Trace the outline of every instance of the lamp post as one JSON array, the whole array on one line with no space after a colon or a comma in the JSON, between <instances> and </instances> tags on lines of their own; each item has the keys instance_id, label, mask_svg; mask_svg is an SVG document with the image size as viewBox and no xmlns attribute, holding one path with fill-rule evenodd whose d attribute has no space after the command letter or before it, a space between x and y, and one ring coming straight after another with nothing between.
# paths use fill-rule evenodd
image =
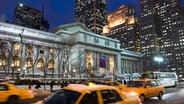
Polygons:
<instances>
[{"instance_id":1,"label":"lamp post","mask_svg":"<svg viewBox=\"0 0 184 104\"><path fill-rule=\"evenodd\" d=\"M27 69L25 68L27 68L26 64L23 68L23 76L25 79L25 74Z\"/></svg>"},{"instance_id":2,"label":"lamp post","mask_svg":"<svg viewBox=\"0 0 184 104\"><path fill-rule=\"evenodd\" d=\"M21 32L19 35L20 39L21 47L20 60L20 69L24 68L23 67L22 63L22 59L23 55L22 57L23 53L23 35L22 37L24 30L23 28Z\"/></svg>"},{"instance_id":3,"label":"lamp post","mask_svg":"<svg viewBox=\"0 0 184 104\"><path fill-rule=\"evenodd\" d=\"M68 78L68 74L67 70L65 70L64 75L64 77Z\"/></svg>"},{"instance_id":4,"label":"lamp post","mask_svg":"<svg viewBox=\"0 0 184 104\"><path fill-rule=\"evenodd\" d=\"M13 62L11 64L12 73L11 71L12 77L13 80L14 78L14 66L15 66Z\"/></svg>"},{"instance_id":5,"label":"lamp post","mask_svg":"<svg viewBox=\"0 0 184 104\"><path fill-rule=\"evenodd\" d=\"M161 56L157 56L155 57L154 58L154 62L155 60L158 64L158 71L160 71L159 67L160 69L160 63L163 62L163 58Z\"/></svg>"},{"instance_id":6,"label":"lamp post","mask_svg":"<svg viewBox=\"0 0 184 104\"><path fill-rule=\"evenodd\" d=\"M18 70L17 68L18 74L17 78L20 79L20 73L21 69L19 68Z\"/></svg>"},{"instance_id":7,"label":"lamp post","mask_svg":"<svg viewBox=\"0 0 184 104\"><path fill-rule=\"evenodd\" d=\"M74 68L73 72L73 76L75 79L75 75L76 71Z\"/></svg>"}]
</instances>

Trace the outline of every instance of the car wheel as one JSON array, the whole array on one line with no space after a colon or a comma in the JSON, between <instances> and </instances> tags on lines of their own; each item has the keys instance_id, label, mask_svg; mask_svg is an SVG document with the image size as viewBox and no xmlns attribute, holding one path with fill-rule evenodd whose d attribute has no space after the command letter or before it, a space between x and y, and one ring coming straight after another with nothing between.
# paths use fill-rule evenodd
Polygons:
<instances>
[{"instance_id":1,"label":"car wheel","mask_svg":"<svg viewBox=\"0 0 184 104\"><path fill-rule=\"evenodd\" d=\"M7 103L10 104L19 104L19 98L16 96L13 96L9 97L9 98Z\"/></svg>"},{"instance_id":2,"label":"car wheel","mask_svg":"<svg viewBox=\"0 0 184 104\"><path fill-rule=\"evenodd\" d=\"M158 96L158 99L162 99L163 95L163 93L161 91Z\"/></svg>"},{"instance_id":3,"label":"car wheel","mask_svg":"<svg viewBox=\"0 0 184 104\"><path fill-rule=\"evenodd\" d=\"M145 97L142 93L140 96L141 103L142 101L142 104L145 100Z\"/></svg>"},{"instance_id":4,"label":"car wheel","mask_svg":"<svg viewBox=\"0 0 184 104\"><path fill-rule=\"evenodd\" d=\"M180 83L176 81L174 87L177 87L179 84Z\"/></svg>"}]
</instances>

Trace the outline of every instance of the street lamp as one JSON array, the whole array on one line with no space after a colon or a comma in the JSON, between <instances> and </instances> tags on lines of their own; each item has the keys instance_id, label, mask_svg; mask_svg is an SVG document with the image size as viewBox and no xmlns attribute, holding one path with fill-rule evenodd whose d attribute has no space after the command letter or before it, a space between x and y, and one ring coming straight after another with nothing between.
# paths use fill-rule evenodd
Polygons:
<instances>
[{"instance_id":1,"label":"street lamp","mask_svg":"<svg viewBox=\"0 0 184 104\"><path fill-rule=\"evenodd\" d=\"M64 77L68 78L68 73L66 69L64 72Z\"/></svg>"},{"instance_id":2,"label":"street lamp","mask_svg":"<svg viewBox=\"0 0 184 104\"><path fill-rule=\"evenodd\" d=\"M74 68L73 73L73 77L75 77L76 70Z\"/></svg>"},{"instance_id":3,"label":"street lamp","mask_svg":"<svg viewBox=\"0 0 184 104\"><path fill-rule=\"evenodd\" d=\"M155 60L158 64L158 71L161 71L159 69L161 61L162 62L163 62L163 58L159 56L155 56L157 57L154 57L154 62Z\"/></svg>"}]
</instances>

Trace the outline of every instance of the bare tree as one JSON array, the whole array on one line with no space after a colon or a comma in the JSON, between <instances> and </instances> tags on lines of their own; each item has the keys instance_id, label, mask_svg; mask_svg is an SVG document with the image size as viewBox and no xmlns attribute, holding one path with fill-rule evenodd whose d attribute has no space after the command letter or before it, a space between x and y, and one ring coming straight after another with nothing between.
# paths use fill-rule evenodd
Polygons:
<instances>
[{"instance_id":1,"label":"bare tree","mask_svg":"<svg viewBox=\"0 0 184 104\"><path fill-rule=\"evenodd\" d=\"M46 50L45 60L43 74L44 72L44 77L43 75L44 79L44 90L46 90L46 81L48 68L49 59L49 55L50 51L49 53L49 48L44 49Z\"/></svg>"},{"instance_id":2,"label":"bare tree","mask_svg":"<svg viewBox=\"0 0 184 104\"><path fill-rule=\"evenodd\" d=\"M54 49L56 49L55 56L54 54L54 59L58 58L57 59L58 64L57 62L58 66L57 64L58 68L57 66L58 70L57 68L58 74L58 78L62 77L61 76L61 74L63 74L64 69L63 68L63 64L65 53L67 49L67 47L63 45L59 45Z\"/></svg>"},{"instance_id":3,"label":"bare tree","mask_svg":"<svg viewBox=\"0 0 184 104\"><path fill-rule=\"evenodd\" d=\"M72 60L76 60L75 59L77 60L73 62L72 65L72 67L73 65L76 70L77 68L76 73L78 73L80 79L81 77L82 79L82 75L86 75L87 76L86 74L88 74L84 71L86 63L85 60L85 55L84 57L85 52L86 51L82 50L81 46L79 49L78 47L78 55Z\"/></svg>"},{"instance_id":4,"label":"bare tree","mask_svg":"<svg viewBox=\"0 0 184 104\"><path fill-rule=\"evenodd\" d=\"M0 40L0 53L2 57L0 58L4 58L5 62L5 65L2 65L2 69L4 70L6 76L7 75L9 74L6 69L6 61L7 59L5 54L6 52L6 47L7 43L3 42L5 41Z\"/></svg>"},{"instance_id":5,"label":"bare tree","mask_svg":"<svg viewBox=\"0 0 184 104\"><path fill-rule=\"evenodd\" d=\"M68 73L69 69L69 58L71 55L72 54L70 50L71 50L71 47L74 43L75 42L70 39L67 39L63 37L62 36L62 41L61 43L57 45L55 54L54 58L55 60L57 56L58 60L56 61L58 62L57 66L58 65L57 69L58 67L57 72L58 70L58 78L60 78L65 74L63 73L67 71Z\"/></svg>"},{"instance_id":6,"label":"bare tree","mask_svg":"<svg viewBox=\"0 0 184 104\"><path fill-rule=\"evenodd\" d=\"M66 49L64 49L63 55L62 66L63 70L62 74L64 75L64 71L65 72L69 73L69 59L72 53L71 54L70 47L66 47ZM67 74L67 79L69 76L69 74Z\"/></svg>"},{"instance_id":7,"label":"bare tree","mask_svg":"<svg viewBox=\"0 0 184 104\"><path fill-rule=\"evenodd\" d=\"M7 63L8 67L8 75L10 73L10 69L12 69L11 74L12 72L12 78L14 78L13 73L14 75L13 71L14 73L14 69L11 68L11 66L13 55L13 44L14 46L13 42L9 41L7 45L7 49L6 47L7 50L6 50L8 54L7 55L7 61L8 65Z\"/></svg>"},{"instance_id":8,"label":"bare tree","mask_svg":"<svg viewBox=\"0 0 184 104\"><path fill-rule=\"evenodd\" d=\"M40 51L39 53L40 49L39 51L40 47L41 46L35 46L36 48L35 53L33 50L33 65L32 70L33 68L32 72L33 70L32 74L33 72L33 79L35 76L35 69L38 61L39 55Z\"/></svg>"},{"instance_id":9,"label":"bare tree","mask_svg":"<svg viewBox=\"0 0 184 104\"><path fill-rule=\"evenodd\" d=\"M61 71L62 73L61 69L62 61L62 57L63 53L62 55L63 51L61 51L63 48L63 46L59 46L58 44L58 47L56 49L56 54L58 58L58 68L57 66L58 70L57 68L58 74L58 78L62 77L61 76ZM62 70L63 70L63 69L62 68Z\"/></svg>"},{"instance_id":10,"label":"bare tree","mask_svg":"<svg viewBox=\"0 0 184 104\"><path fill-rule=\"evenodd\" d=\"M54 46L52 47L47 48L50 50L48 50L49 54L48 53L49 57L48 67L49 69L49 62L51 62L51 64L55 64L54 60L56 60L58 53L57 55L58 50L57 52L56 49ZM52 68L48 70L50 70L52 74L52 77L51 75L52 79L54 75L54 70L56 69Z\"/></svg>"}]
</instances>

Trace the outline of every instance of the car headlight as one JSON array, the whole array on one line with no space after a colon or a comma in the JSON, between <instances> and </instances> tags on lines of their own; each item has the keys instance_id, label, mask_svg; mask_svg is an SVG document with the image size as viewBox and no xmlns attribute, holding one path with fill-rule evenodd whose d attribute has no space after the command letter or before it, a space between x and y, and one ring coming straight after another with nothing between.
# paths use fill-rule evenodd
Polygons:
<instances>
[{"instance_id":1,"label":"car headlight","mask_svg":"<svg viewBox=\"0 0 184 104\"><path fill-rule=\"evenodd\" d=\"M134 95L138 95L138 93L136 92L132 92L129 94Z\"/></svg>"},{"instance_id":2,"label":"car headlight","mask_svg":"<svg viewBox=\"0 0 184 104\"><path fill-rule=\"evenodd\" d=\"M89 81L88 86L92 87L96 85L95 84L91 82L90 83Z\"/></svg>"}]
</instances>

